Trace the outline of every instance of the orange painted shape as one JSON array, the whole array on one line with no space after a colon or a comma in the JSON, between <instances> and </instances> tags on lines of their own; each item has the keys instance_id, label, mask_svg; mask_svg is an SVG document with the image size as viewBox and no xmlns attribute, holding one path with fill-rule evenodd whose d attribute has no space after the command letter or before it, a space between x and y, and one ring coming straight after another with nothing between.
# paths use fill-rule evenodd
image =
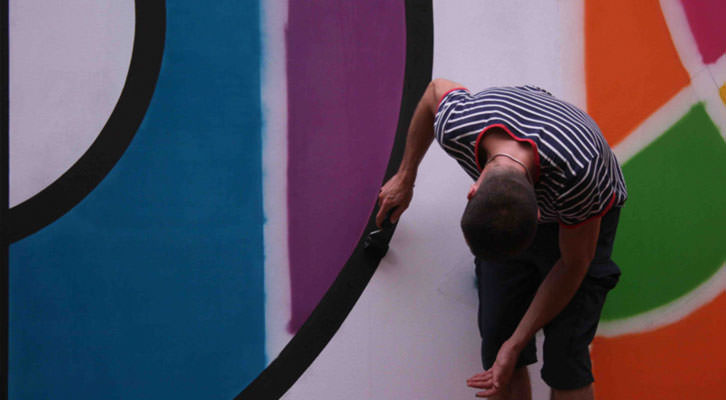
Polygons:
<instances>
[{"instance_id":1,"label":"orange painted shape","mask_svg":"<svg viewBox=\"0 0 726 400\"><path fill-rule=\"evenodd\" d=\"M611 146L617 144L644 120L676 94L690 82L690 78L681 63L670 36L658 0L587 0L585 7L585 61L588 111L599 125Z\"/></svg>"},{"instance_id":2,"label":"orange painted shape","mask_svg":"<svg viewBox=\"0 0 726 400\"><path fill-rule=\"evenodd\" d=\"M726 398L726 293L718 297L678 322L653 331L610 338L597 337L593 343L592 350L596 398L600 400L674 400L678 399L719 400Z\"/></svg>"},{"instance_id":3,"label":"orange painted shape","mask_svg":"<svg viewBox=\"0 0 726 400\"><path fill-rule=\"evenodd\" d=\"M724 85L719 89L720 96L725 105L726 105L726 85Z\"/></svg>"}]
</instances>

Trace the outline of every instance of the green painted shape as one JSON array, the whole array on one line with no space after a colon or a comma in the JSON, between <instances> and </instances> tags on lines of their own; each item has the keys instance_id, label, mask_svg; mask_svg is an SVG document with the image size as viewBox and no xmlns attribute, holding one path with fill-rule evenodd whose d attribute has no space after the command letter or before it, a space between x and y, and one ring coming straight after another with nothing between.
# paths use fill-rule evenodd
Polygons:
<instances>
[{"instance_id":1,"label":"green painted shape","mask_svg":"<svg viewBox=\"0 0 726 400\"><path fill-rule=\"evenodd\" d=\"M702 104L698 104L664 134L622 166L630 196L622 212L613 257L623 271L619 284L609 295L603 313L603 320L616 320L645 312L674 300L687 293L706 280L723 265L726 258L726 144Z\"/></svg>"}]
</instances>

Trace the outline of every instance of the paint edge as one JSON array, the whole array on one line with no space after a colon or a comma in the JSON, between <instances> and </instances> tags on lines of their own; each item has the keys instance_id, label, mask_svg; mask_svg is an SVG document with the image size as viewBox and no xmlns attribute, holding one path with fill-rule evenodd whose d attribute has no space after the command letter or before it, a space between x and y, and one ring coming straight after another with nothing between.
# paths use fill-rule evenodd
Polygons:
<instances>
[{"instance_id":1,"label":"paint edge","mask_svg":"<svg viewBox=\"0 0 726 400\"><path fill-rule=\"evenodd\" d=\"M561 46L560 50L562 85L562 97L579 108L586 111L587 105L587 96L585 70L585 32L584 28L585 18L585 9L584 0L567 2L557 2L561 29L559 30Z\"/></svg>"},{"instance_id":2,"label":"paint edge","mask_svg":"<svg viewBox=\"0 0 726 400\"><path fill-rule=\"evenodd\" d=\"M313 362L338 330L365 289L377 268L383 255L365 250L364 243L367 235L375 229L375 216L377 209L373 208L366 227L354 251L333 283L303 325L275 359L271 361L267 368L238 394L234 399L277 399L282 397ZM431 79L433 56L433 9L430 1L417 2L413 0L406 0L404 4L406 41L404 81L396 134L383 181L387 180L395 173L402 159L407 129L417 103Z\"/></svg>"},{"instance_id":3,"label":"paint edge","mask_svg":"<svg viewBox=\"0 0 726 400\"><path fill-rule=\"evenodd\" d=\"M675 124L683 118L699 102L694 92L693 86L689 84L663 105L657 110L651 114L626 137L612 148L617 158L623 164L643 150Z\"/></svg>"},{"instance_id":4,"label":"paint edge","mask_svg":"<svg viewBox=\"0 0 726 400\"><path fill-rule=\"evenodd\" d=\"M0 202L0 239L1 243L0 258L0 308L0 321L2 332L0 336L0 375L0 399L7 399L9 395L9 312L9 231L8 226L9 204L9 1L4 1L0 7L0 24L2 31L2 38L0 46L0 62L2 69L0 80L0 86L2 90L0 110L2 114L2 127L0 133Z\"/></svg>"},{"instance_id":5,"label":"paint edge","mask_svg":"<svg viewBox=\"0 0 726 400\"><path fill-rule=\"evenodd\" d=\"M266 365L275 359L292 337L286 327L291 314L291 302L289 264L287 195L287 167L288 163L287 146L287 85L285 32L288 20L288 2L270 1L262 1L260 9L262 60L261 65L262 147L263 211L265 220L263 228L264 244L265 333Z\"/></svg>"},{"instance_id":6,"label":"paint edge","mask_svg":"<svg viewBox=\"0 0 726 400\"><path fill-rule=\"evenodd\" d=\"M717 128L722 138L726 139L726 109L719 93L719 86L714 75L710 69L706 68L697 75L692 78L694 90L700 101L703 102L705 109L712 122Z\"/></svg>"},{"instance_id":7,"label":"paint edge","mask_svg":"<svg viewBox=\"0 0 726 400\"><path fill-rule=\"evenodd\" d=\"M726 264L724 264L706 281L688 293L658 308L634 316L619 320L606 322L602 321L599 326L596 335L605 338L610 338L624 335L649 332L677 322L681 320L714 300L726 290Z\"/></svg>"},{"instance_id":8,"label":"paint edge","mask_svg":"<svg viewBox=\"0 0 726 400\"><path fill-rule=\"evenodd\" d=\"M668 30L675 49L679 56L682 65L686 70L691 78L697 75L705 68L698 46L690 28L690 24L682 4L679 0L660 0L660 7Z\"/></svg>"},{"instance_id":9,"label":"paint edge","mask_svg":"<svg viewBox=\"0 0 726 400\"><path fill-rule=\"evenodd\" d=\"M166 29L166 0L134 0L135 23L132 56L123 90L110 116L88 150L64 173L52 183L29 199L11 208L7 215L8 239L10 243L18 241L42 229L60 218L86 198L105 178L120 160L130 145L144 120L153 100L165 55Z\"/></svg>"},{"instance_id":10,"label":"paint edge","mask_svg":"<svg viewBox=\"0 0 726 400\"><path fill-rule=\"evenodd\" d=\"M682 64L689 74L693 88L699 100L704 102L707 113L718 128L722 136L726 141L726 114L719 93L719 87L726 83L726 72L722 73L721 71L726 71L726 55L722 55L713 63L705 64L696 40L693 34L689 20L681 0L660 0L660 4L666 25L670 33L671 39L678 54Z\"/></svg>"}]
</instances>

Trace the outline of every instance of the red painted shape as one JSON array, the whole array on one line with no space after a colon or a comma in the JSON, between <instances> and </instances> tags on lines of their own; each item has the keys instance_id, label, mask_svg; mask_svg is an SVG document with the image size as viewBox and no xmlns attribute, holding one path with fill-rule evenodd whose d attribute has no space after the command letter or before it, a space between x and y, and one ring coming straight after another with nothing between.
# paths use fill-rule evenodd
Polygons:
<instances>
[{"instance_id":1,"label":"red painted shape","mask_svg":"<svg viewBox=\"0 0 726 400\"><path fill-rule=\"evenodd\" d=\"M709 64L714 62L722 55L726 53L726 2L723 0L690 0L686 1L680 0L683 6L689 22L690 27L696 41L704 63Z\"/></svg>"}]
</instances>

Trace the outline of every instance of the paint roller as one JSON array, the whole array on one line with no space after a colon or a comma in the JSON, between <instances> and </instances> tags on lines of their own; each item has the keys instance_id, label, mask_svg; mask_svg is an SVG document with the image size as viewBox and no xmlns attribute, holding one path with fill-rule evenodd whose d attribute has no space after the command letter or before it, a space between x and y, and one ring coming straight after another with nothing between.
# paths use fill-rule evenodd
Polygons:
<instances>
[{"instance_id":1,"label":"paint roller","mask_svg":"<svg viewBox=\"0 0 726 400\"><path fill-rule=\"evenodd\" d=\"M389 243L393 234L395 226L390 219L392 214L395 210L395 208L390 210L384 220L380 229L377 229L370 232L365 239L363 245L365 251L379 258L383 258L389 249Z\"/></svg>"}]
</instances>

